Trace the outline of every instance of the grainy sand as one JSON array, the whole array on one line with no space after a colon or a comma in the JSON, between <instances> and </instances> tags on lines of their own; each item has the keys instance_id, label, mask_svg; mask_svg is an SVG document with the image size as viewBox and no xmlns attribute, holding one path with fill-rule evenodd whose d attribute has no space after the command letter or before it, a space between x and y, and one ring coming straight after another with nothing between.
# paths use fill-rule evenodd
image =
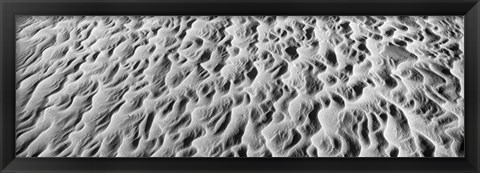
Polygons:
<instances>
[{"instance_id":1,"label":"grainy sand","mask_svg":"<svg viewBox=\"0 0 480 173\"><path fill-rule=\"evenodd\" d=\"M16 149L17 157L428 157L464 157L464 17L403 17L393 16L359 17L337 16L303 17L224 17L196 16L146 17L18 16L17 20L16 89Z\"/></svg>"}]
</instances>

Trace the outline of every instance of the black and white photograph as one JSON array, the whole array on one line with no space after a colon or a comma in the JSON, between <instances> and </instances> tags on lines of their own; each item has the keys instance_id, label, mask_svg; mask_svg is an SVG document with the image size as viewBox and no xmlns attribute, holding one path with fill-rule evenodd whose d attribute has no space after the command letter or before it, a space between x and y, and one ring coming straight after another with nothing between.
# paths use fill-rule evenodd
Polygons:
<instances>
[{"instance_id":1,"label":"black and white photograph","mask_svg":"<svg viewBox=\"0 0 480 173\"><path fill-rule=\"evenodd\" d=\"M17 157L464 157L464 26L463 17L453 16L169 16L18 16L16 32L16 102L16 147Z\"/></svg>"}]
</instances>

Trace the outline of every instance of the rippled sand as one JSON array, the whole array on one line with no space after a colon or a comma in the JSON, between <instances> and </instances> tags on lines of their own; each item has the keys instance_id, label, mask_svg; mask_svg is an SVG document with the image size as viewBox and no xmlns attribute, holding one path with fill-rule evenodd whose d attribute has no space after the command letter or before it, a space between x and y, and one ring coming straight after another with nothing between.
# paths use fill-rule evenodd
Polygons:
<instances>
[{"instance_id":1,"label":"rippled sand","mask_svg":"<svg viewBox=\"0 0 480 173\"><path fill-rule=\"evenodd\" d=\"M369 17L328 16L320 17L220 17L198 16L145 17L55 16L43 17L17 16L16 111L16 151L18 157L425 157L464 157L464 24L463 17L413 17L383 16Z\"/></svg>"}]
</instances>

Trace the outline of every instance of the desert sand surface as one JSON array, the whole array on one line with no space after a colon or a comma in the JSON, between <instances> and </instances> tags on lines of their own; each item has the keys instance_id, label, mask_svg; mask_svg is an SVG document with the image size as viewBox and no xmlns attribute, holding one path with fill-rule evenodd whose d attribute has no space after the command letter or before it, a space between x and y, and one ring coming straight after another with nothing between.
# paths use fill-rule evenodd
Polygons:
<instances>
[{"instance_id":1,"label":"desert sand surface","mask_svg":"<svg viewBox=\"0 0 480 173\"><path fill-rule=\"evenodd\" d=\"M464 157L464 19L460 16L16 16L16 157Z\"/></svg>"}]
</instances>

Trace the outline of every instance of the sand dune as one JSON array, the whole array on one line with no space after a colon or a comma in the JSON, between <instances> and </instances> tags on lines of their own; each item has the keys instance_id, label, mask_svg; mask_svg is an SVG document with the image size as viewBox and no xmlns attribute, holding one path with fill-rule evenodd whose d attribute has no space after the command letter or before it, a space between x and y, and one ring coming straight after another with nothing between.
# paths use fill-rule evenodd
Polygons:
<instances>
[{"instance_id":1,"label":"sand dune","mask_svg":"<svg viewBox=\"0 0 480 173\"><path fill-rule=\"evenodd\" d=\"M464 157L464 17L450 16L374 16L322 16L316 17L286 16L170 16L166 17L84 16L17 16L16 45L16 95L16 149L17 157Z\"/></svg>"}]
</instances>

